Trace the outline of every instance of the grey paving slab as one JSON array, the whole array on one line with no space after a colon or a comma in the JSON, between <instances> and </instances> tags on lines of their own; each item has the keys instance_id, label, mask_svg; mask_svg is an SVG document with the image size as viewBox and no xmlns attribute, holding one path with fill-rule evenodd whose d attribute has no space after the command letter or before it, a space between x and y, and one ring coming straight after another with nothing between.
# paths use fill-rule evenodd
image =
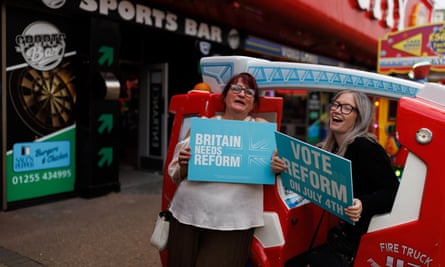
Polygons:
<instances>
[{"instance_id":1,"label":"grey paving slab","mask_svg":"<svg viewBox=\"0 0 445 267\"><path fill-rule=\"evenodd\" d=\"M121 192L117 193L113 192L99 197L88 199L75 197L64 200L7 211L0 213L0 267L30 267L43 266L47 267L60 266L68 267L73 266L92 266L97 267L104 266L161 267L158 251L149 244L150 235L161 204L160 194L162 186L162 174L155 172L137 170L129 166L120 166L120 172Z\"/></svg>"}]
</instances>

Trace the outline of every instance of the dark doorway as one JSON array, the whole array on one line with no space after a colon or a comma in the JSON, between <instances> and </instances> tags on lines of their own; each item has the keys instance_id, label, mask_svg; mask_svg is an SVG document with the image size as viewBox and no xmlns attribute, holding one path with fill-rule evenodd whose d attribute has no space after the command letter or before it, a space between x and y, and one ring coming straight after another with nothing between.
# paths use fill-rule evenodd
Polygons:
<instances>
[{"instance_id":1,"label":"dark doorway","mask_svg":"<svg viewBox=\"0 0 445 267\"><path fill-rule=\"evenodd\" d=\"M120 103L120 143L120 147L119 151L120 155L120 164L137 167L137 156L138 152L137 149L138 143L139 105L139 68L137 64L125 63L121 65L122 85L121 94L119 99Z\"/></svg>"}]
</instances>

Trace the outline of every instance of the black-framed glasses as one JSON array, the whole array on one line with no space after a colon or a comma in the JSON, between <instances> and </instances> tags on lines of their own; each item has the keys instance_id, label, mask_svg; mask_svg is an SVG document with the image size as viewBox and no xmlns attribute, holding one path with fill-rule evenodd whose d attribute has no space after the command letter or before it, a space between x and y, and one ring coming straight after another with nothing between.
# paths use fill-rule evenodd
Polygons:
<instances>
[{"instance_id":1,"label":"black-framed glasses","mask_svg":"<svg viewBox=\"0 0 445 267\"><path fill-rule=\"evenodd\" d=\"M351 113L352 111L356 110L356 108L349 104L342 104L336 101L329 103L330 109L337 110L339 108L340 108L340 112L345 115L347 115Z\"/></svg>"},{"instance_id":2,"label":"black-framed glasses","mask_svg":"<svg viewBox=\"0 0 445 267\"><path fill-rule=\"evenodd\" d=\"M238 95L239 93L240 95L241 91L244 91L244 95L247 97L251 97L255 96L255 89L245 88L237 84L232 84L230 88L234 93Z\"/></svg>"}]
</instances>

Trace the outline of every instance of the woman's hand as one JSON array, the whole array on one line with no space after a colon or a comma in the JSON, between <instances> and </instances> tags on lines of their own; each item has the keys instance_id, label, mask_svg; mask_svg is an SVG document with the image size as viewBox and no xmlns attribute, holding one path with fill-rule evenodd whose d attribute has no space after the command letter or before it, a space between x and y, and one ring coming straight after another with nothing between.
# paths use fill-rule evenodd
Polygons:
<instances>
[{"instance_id":1,"label":"woman's hand","mask_svg":"<svg viewBox=\"0 0 445 267\"><path fill-rule=\"evenodd\" d=\"M353 205L348 207L344 209L346 215L350 217L350 219L354 222L358 222L361 216L362 210L363 210L362 203L359 198L354 198L353 201Z\"/></svg>"},{"instance_id":2,"label":"woman's hand","mask_svg":"<svg viewBox=\"0 0 445 267\"><path fill-rule=\"evenodd\" d=\"M271 164L271 168L274 173L277 174L278 174L287 169L287 167L285 163L282 159L278 157L278 154L276 150L275 150L272 156Z\"/></svg>"},{"instance_id":3,"label":"woman's hand","mask_svg":"<svg viewBox=\"0 0 445 267\"><path fill-rule=\"evenodd\" d=\"M178 158L178 162L181 167L188 167L188 164L191 157L191 151L190 147L187 147L183 149L179 152Z\"/></svg>"}]
</instances>

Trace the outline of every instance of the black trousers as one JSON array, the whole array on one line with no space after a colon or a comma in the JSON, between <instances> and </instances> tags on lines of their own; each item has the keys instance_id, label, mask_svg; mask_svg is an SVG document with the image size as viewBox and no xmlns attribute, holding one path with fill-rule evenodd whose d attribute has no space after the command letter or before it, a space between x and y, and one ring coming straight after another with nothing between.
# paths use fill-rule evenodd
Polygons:
<instances>
[{"instance_id":1,"label":"black trousers","mask_svg":"<svg viewBox=\"0 0 445 267\"><path fill-rule=\"evenodd\" d=\"M344 224L340 223L337 226L330 230L327 242L319 246L314 248L307 253L305 257L306 262L305 266L316 267L353 267L353 260L358 243L356 240L354 243L354 239L347 235L343 228Z\"/></svg>"},{"instance_id":2,"label":"black trousers","mask_svg":"<svg viewBox=\"0 0 445 267\"><path fill-rule=\"evenodd\" d=\"M349 256L337 251L336 249L332 247L330 243L327 243L319 247L315 248L306 255L306 266L315 267L352 267L353 265L352 258Z\"/></svg>"}]
</instances>

